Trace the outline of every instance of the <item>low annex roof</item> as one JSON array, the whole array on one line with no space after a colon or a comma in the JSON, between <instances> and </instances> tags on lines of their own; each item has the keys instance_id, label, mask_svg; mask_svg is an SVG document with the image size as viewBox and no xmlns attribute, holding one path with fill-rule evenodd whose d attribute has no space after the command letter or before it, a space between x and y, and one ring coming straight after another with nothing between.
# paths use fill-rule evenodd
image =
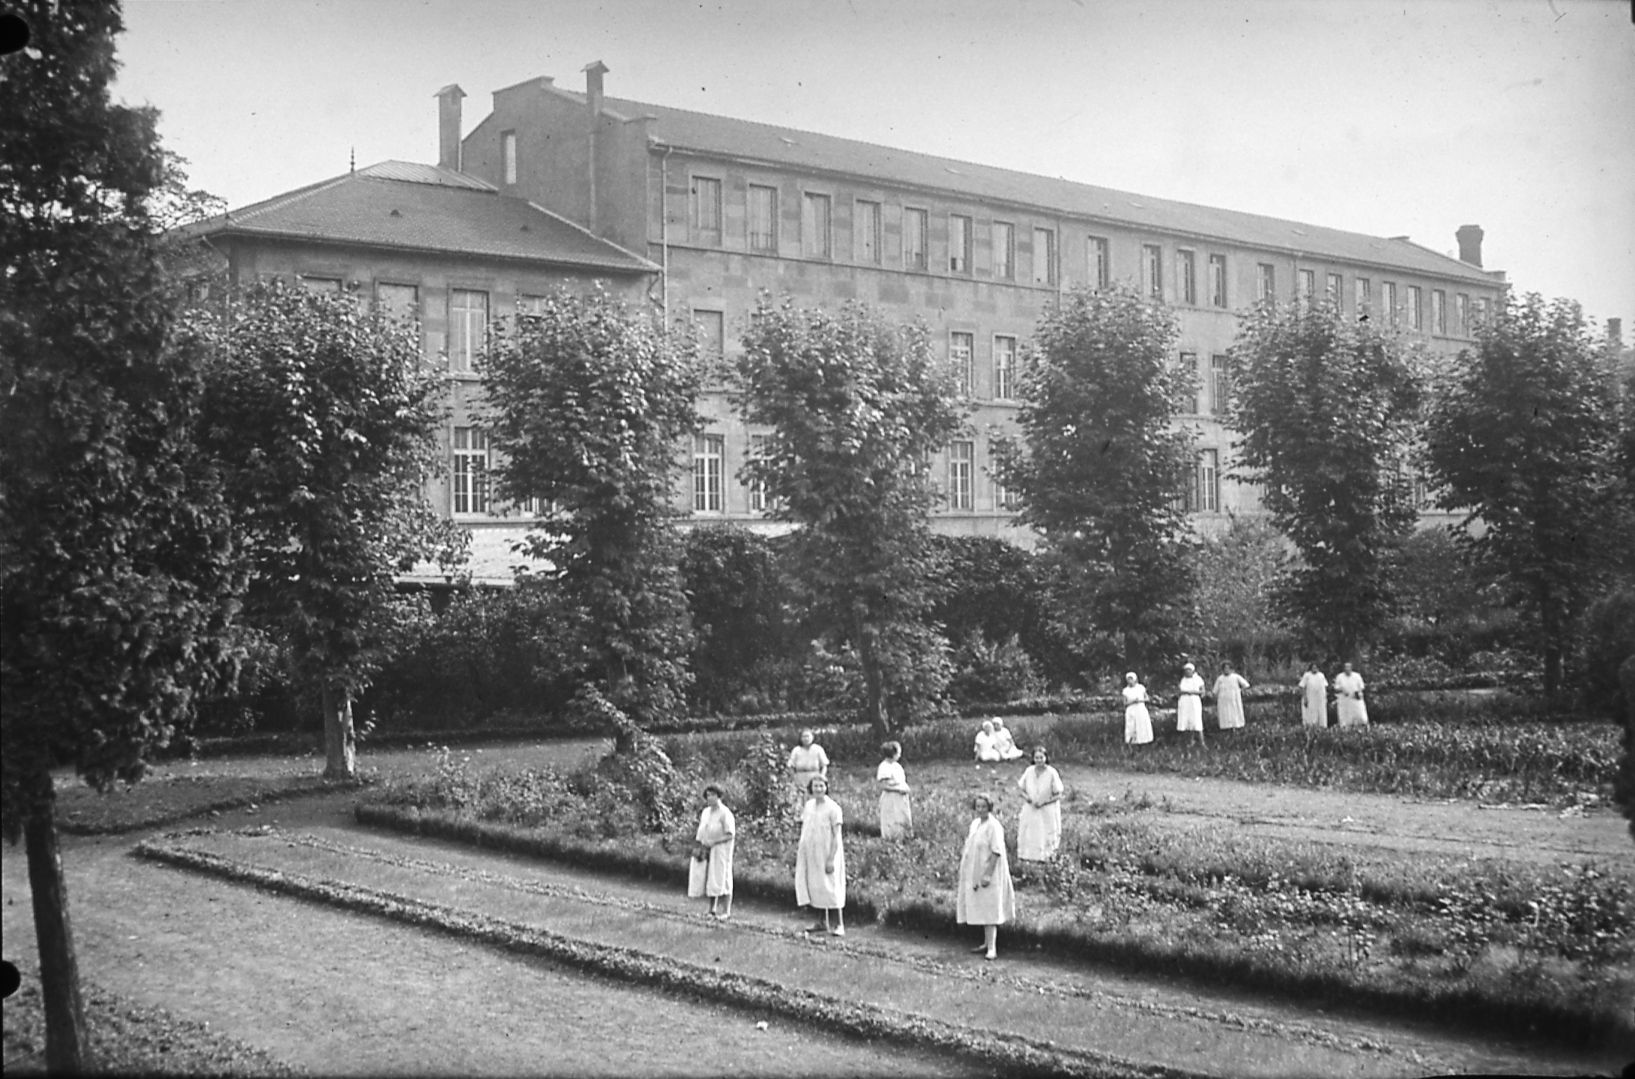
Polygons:
<instances>
[{"instance_id":1,"label":"low annex roof","mask_svg":"<svg viewBox=\"0 0 1635 1079\"><path fill-rule=\"evenodd\" d=\"M438 166L388 160L183 227L183 235L255 235L515 259L634 274L656 272L658 266L527 200L504 195L486 181Z\"/></svg>"},{"instance_id":2,"label":"low annex roof","mask_svg":"<svg viewBox=\"0 0 1635 1079\"><path fill-rule=\"evenodd\" d=\"M1483 270L1401 238L1384 238L1261 215L1176 201L816 133L607 96L603 110L623 119L653 117L652 137L663 146L846 174L914 187L933 188L975 199L1005 201L1161 232L1176 232L1268 249L1390 267L1493 286L1498 280ZM547 84L547 90L584 102L584 95Z\"/></svg>"}]
</instances>

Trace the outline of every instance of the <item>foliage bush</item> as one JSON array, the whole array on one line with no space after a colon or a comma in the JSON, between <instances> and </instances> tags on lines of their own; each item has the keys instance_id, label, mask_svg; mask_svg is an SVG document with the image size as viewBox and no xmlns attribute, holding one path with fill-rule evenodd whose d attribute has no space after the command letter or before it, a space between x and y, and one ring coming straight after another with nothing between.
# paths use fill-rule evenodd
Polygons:
<instances>
[{"instance_id":1,"label":"foliage bush","mask_svg":"<svg viewBox=\"0 0 1635 1079\"><path fill-rule=\"evenodd\" d=\"M1004 701L1041 694L1044 687L1034 668L1031 658L1015 633L1000 642L991 641L979 631L972 630L959 640L952 656L953 674L948 686L954 702Z\"/></svg>"},{"instance_id":2,"label":"foliage bush","mask_svg":"<svg viewBox=\"0 0 1635 1079\"><path fill-rule=\"evenodd\" d=\"M1619 671L1622 664L1635 654L1635 584L1626 584L1608 591L1591 605L1586 615L1583 634L1583 689L1588 706L1617 719L1625 717L1635 706L1635 699L1631 699L1620 683Z\"/></svg>"}]
</instances>

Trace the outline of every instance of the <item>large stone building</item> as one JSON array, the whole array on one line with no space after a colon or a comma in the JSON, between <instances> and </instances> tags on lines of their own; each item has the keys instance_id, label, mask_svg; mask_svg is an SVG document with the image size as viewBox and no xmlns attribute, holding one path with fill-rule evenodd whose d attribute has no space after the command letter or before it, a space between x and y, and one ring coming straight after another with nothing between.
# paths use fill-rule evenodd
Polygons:
<instances>
[{"instance_id":1,"label":"large stone building","mask_svg":"<svg viewBox=\"0 0 1635 1079\"><path fill-rule=\"evenodd\" d=\"M1348 312L1392 319L1438 350L1454 350L1468 342L1473 318L1502 295L1503 275L1481 269L1481 228L1460 227L1458 260L1411 242L1139 195L824 135L605 96L605 66L587 66L585 93L566 91L544 76L495 91L491 112L462 139L460 88L440 92L440 164L538 203L660 266L659 302L667 315L690 314L728 355L759 292L786 293L809 305L862 299L899 318L923 318L957 367L975 406L970 436L954 442L935 465L947 498L937 524L941 530L1011 535L1005 492L990 474L990 433L1014 425L1017 358L1046 304L1074 285L1129 281L1173 307L1181 327L1177 361L1197 366L1202 388L1189 420L1201 430L1197 477L1186 498L1206 530L1232 510L1254 509L1253 490L1222 481L1232 438L1217 418L1221 365L1237 330L1236 312L1262 298L1332 293ZM686 503L696 517L754 521L756 493L734 478L756 435L736 420L722 393L712 393L700 408L711 422L694 446L694 478Z\"/></svg>"}]
</instances>

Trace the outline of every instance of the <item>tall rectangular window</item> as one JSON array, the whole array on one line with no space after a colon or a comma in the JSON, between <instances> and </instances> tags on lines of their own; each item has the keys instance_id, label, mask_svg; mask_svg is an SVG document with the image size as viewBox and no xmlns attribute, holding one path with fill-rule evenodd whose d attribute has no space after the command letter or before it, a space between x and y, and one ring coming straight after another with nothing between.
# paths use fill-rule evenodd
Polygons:
<instances>
[{"instance_id":1,"label":"tall rectangular window","mask_svg":"<svg viewBox=\"0 0 1635 1079\"><path fill-rule=\"evenodd\" d=\"M749 508L751 512L765 513L769 504L765 484L759 481L750 481L748 492ZM767 439L766 434L751 434L749 442L750 459L756 459L764 455Z\"/></svg>"},{"instance_id":2,"label":"tall rectangular window","mask_svg":"<svg viewBox=\"0 0 1635 1079\"><path fill-rule=\"evenodd\" d=\"M1204 410L1204 402L1202 398L1202 391L1207 388L1200 376L1197 353L1183 352L1179 354L1179 365L1182 372L1192 377L1194 388L1190 397L1183 402L1186 412L1193 415L1202 414Z\"/></svg>"},{"instance_id":3,"label":"tall rectangular window","mask_svg":"<svg viewBox=\"0 0 1635 1079\"><path fill-rule=\"evenodd\" d=\"M1457 332L1460 336L1469 336L1471 327L1470 322L1470 297L1466 294L1460 293L1455 296L1455 313L1456 319L1455 323Z\"/></svg>"},{"instance_id":4,"label":"tall rectangular window","mask_svg":"<svg viewBox=\"0 0 1635 1079\"><path fill-rule=\"evenodd\" d=\"M1197 299L1196 264L1195 254L1192 250L1178 250L1177 270L1181 304L1196 305Z\"/></svg>"},{"instance_id":5,"label":"tall rectangular window","mask_svg":"<svg viewBox=\"0 0 1635 1079\"><path fill-rule=\"evenodd\" d=\"M693 320L699 328L699 338L702 358L710 362L718 364L724 360L724 312L716 310L695 310L693 312Z\"/></svg>"},{"instance_id":6,"label":"tall rectangular window","mask_svg":"<svg viewBox=\"0 0 1635 1079\"><path fill-rule=\"evenodd\" d=\"M419 299L417 286L380 282L376 283L376 303L380 310L389 318L395 320L406 320L414 325L419 326Z\"/></svg>"},{"instance_id":7,"label":"tall rectangular window","mask_svg":"<svg viewBox=\"0 0 1635 1079\"><path fill-rule=\"evenodd\" d=\"M1372 301L1371 282L1369 278L1359 276L1354 279L1354 314L1359 319L1372 313Z\"/></svg>"},{"instance_id":8,"label":"tall rectangular window","mask_svg":"<svg viewBox=\"0 0 1635 1079\"><path fill-rule=\"evenodd\" d=\"M1297 291L1296 295L1299 300L1310 302L1315 296L1315 271L1308 269L1299 269L1297 273Z\"/></svg>"},{"instance_id":9,"label":"tall rectangular window","mask_svg":"<svg viewBox=\"0 0 1635 1079\"><path fill-rule=\"evenodd\" d=\"M903 249L904 265L906 269L923 271L927 269L927 210L909 208L904 210L903 227Z\"/></svg>"},{"instance_id":10,"label":"tall rectangular window","mask_svg":"<svg viewBox=\"0 0 1635 1079\"><path fill-rule=\"evenodd\" d=\"M1162 265L1162 250L1160 245L1148 244L1143 246L1144 275L1147 295L1152 299L1162 301L1165 295Z\"/></svg>"},{"instance_id":11,"label":"tall rectangular window","mask_svg":"<svg viewBox=\"0 0 1635 1079\"><path fill-rule=\"evenodd\" d=\"M452 513L456 516L486 515L489 510L489 444L486 430L475 427L455 427L453 431L451 471L452 485Z\"/></svg>"},{"instance_id":12,"label":"tall rectangular window","mask_svg":"<svg viewBox=\"0 0 1635 1079\"><path fill-rule=\"evenodd\" d=\"M1407 305L1408 325L1412 330L1420 331L1424 330L1421 287L1412 285L1407 287Z\"/></svg>"},{"instance_id":13,"label":"tall rectangular window","mask_svg":"<svg viewBox=\"0 0 1635 1079\"><path fill-rule=\"evenodd\" d=\"M809 258L827 259L831 257L831 203L829 195L808 193L803 196L802 230L803 254Z\"/></svg>"},{"instance_id":14,"label":"tall rectangular window","mask_svg":"<svg viewBox=\"0 0 1635 1079\"><path fill-rule=\"evenodd\" d=\"M1057 271L1055 241L1055 234L1053 230L1036 227L1033 231L1033 281L1034 285L1054 286L1057 282Z\"/></svg>"},{"instance_id":15,"label":"tall rectangular window","mask_svg":"<svg viewBox=\"0 0 1635 1079\"><path fill-rule=\"evenodd\" d=\"M1475 318L1478 323L1487 321L1490 309L1490 303L1488 297L1478 297L1475 303Z\"/></svg>"},{"instance_id":16,"label":"tall rectangular window","mask_svg":"<svg viewBox=\"0 0 1635 1079\"><path fill-rule=\"evenodd\" d=\"M751 184L748 189L748 246L753 252L776 254L778 249L777 220L777 192L775 188Z\"/></svg>"},{"instance_id":17,"label":"tall rectangular window","mask_svg":"<svg viewBox=\"0 0 1635 1079\"><path fill-rule=\"evenodd\" d=\"M474 368L474 362L486 346L486 336L488 320L488 294L483 291L452 289L449 294L448 351L450 370L454 372L471 372Z\"/></svg>"},{"instance_id":18,"label":"tall rectangular window","mask_svg":"<svg viewBox=\"0 0 1635 1079\"><path fill-rule=\"evenodd\" d=\"M517 136L515 131L504 131L501 136L503 182L508 185L513 185L517 183Z\"/></svg>"},{"instance_id":19,"label":"tall rectangular window","mask_svg":"<svg viewBox=\"0 0 1635 1079\"><path fill-rule=\"evenodd\" d=\"M992 226L992 239L994 278L1001 280L1010 280L1014 278L1014 266L1015 246L1014 227L1011 223L995 221Z\"/></svg>"},{"instance_id":20,"label":"tall rectangular window","mask_svg":"<svg viewBox=\"0 0 1635 1079\"><path fill-rule=\"evenodd\" d=\"M1218 512L1220 508L1219 499L1219 452L1214 449L1205 449L1198 452L1197 465L1195 507L1202 512Z\"/></svg>"},{"instance_id":21,"label":"tall rectangular window","mask_svg":"<svg viewBox=\"0 0 1635 1079\"><path fill-rule=\"evenodd\" d=\"M974 464L974 443L969 440L957 440L951 443L949 451L948 495L950 509L968 511L973 508Z\"/></svg>"},{"instance_id":22,"label":"tall rectangular window","mask_svg":"<svg viewBox=\"0 0 1635 1079\"><path fill-rule=\"evenodd\" d=\"M1446 298L1444 290L1436 289L1431 292L1431 311L1433 332L1439 335L1447 335Z\"/></svg>"},{"instance_id":23,"label":"tall rectangular window","mask_svg":"<svg viewBox=\"0 0 1635 1079\"><path fill-rule=\"evenodd\" d=\"M994 398L1002 400L1014 399L1016 395L1016 374L1017 340L1014 336L996 335L993 340L994 380Z\"/></svg>"},{"instance_id":24,"label":"tall rectangular window","mask_svg":"<svg viewBox=\"0 0 1635 1079\"><path fill-rule=\"evenodd\" d=\"M1381 308L1388 324L1396 325L1399 320L1397 285L1391 281L1382 281L1381 288Z\"/></svg>"},{"instance_id":25,"label":"tall rectangular window","mask_svg":"<svg viewBox=\"0 0 1635 1079\"><path fill-rule=\"evenodd\" d=\"M1226 257L1222 255L1209 255L1209 279L1210 303L1214 308L1228 308Z\"/></svg>"},{"instance_id":26,"label":"tall rectangular window","mask_svg":"<svg viewBox=\"0 0 1635 1079\"><path fill-rule=\"evenodd\" d=\"M965 397L971 397L973 393L973 368L974 338L972 334L964 332L952 332L950 336L950 362L953 369L960 394Z\"/></svg>"},{"instance_id":27,"label":"tall rectangular window","mask_svg":"<svg viewBox=\"0 0 1635 1079\"><path fill-rule=\"evenodd\" d=\"M1343 278L1341 274L1331 273L1326 275L1326 296L1329 302L1335 306L1337 310L1343 310Z\"/></svg>"},{"instance_id":28,"label":"tall rectangular window","mask_svg":"<svg viewBox=\"0 0 1635 1079\"><path fill-rule=\"evenodd\" d=\"M1002 511L1013 511L1019 506L1019 499L1015 491L1005 486L999 477L999 473L990 468L988 471L992 484L994 504L995 508ZM990 439L988 459L991 465L998 459L998 451L994 442Z\"/></svg>"},{"instance_id":29,"label":"tall rectangular window","mask_svg":"<svg viewBox=\"0 0 1635 1079\"><path fill-rule=\"evenodd\" d=\"M1262 263L1258 267L1258 301L1276 301L1276 282L1275 265Z\"/></svg>"},{"instance_id":30,"label":"tall rectangular window","mask_svg":"<svg viewBox=\"0 0 1635 1079\"><path fill-rule=\"evenodd\" d=\"M717 178L694 176L691 181L691 209L692 241L703 245L718 246L721 242L722 227L721 181Z\"/></svg>"},{"instance_id":31,"label":"tall rectangular window","mask_svg":"<svg viewBox=\"0 0 1635 1079\"><path fill-rule=\"evenodd\" d=\"M972 255L972 222L970 217L962 215L950 215L948 235L949 272L956 274L967 274L971 271Z\"/></svg>"},{"instance_id":32,"label":"tall rectangular window","mask_svg":"<svg viewBox=\"0 0 1635 1079\"><path fill-rule=\"evenodd\" d=\"M1213 354L1210 359L1209 383L1210 413L1217 416L1225 415L1228 410L1230 399L1230 372L1228 356L1223 354Z\"/></svg>"},{"instance_id":33,"label":"tall rectangular window","mask_svg":"<svg viewBox=\"0 0 1635 1079\"><path fill-rule=\"evenodd\" d=\"M694 436L693 455L693 512L698 513L722 513L724 446L724 436L712 434L699 434Z\"/></svg>"},{"instance_id":34,"label":"tall rectangular window","mask_svg":"<svg viewBox=\"0 0 1635 1079\"><path fill-rule=\"evenodd\" d=\"M1092 287L1099 289L1106 288L1110 282L1110 256L1109 241L1101 237L1092 236L1087 238L1087 263L1088 279Z\"/></svg>"},{"instance_id":35,"label":"tall rectangular window","mask_svg":"<svg viewBox=\"0 0 1635 1079\"><path fill-rule=\"evenodd\" d=\"M878 202L860 200L855 203L854 218L854 257L857 262L873 265L880 263L881 208Z\"/></svg>"}]
</instances>

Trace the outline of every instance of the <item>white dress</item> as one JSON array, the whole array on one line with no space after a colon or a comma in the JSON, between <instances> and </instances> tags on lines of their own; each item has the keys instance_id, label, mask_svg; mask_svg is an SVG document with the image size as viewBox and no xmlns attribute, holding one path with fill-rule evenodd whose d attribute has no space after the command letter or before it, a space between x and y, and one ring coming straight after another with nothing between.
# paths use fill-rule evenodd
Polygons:
<instances>
[{"instance_id":1,"label":"white dress","mask_svg":"<svg viewBox=\"0 0 1635 1079\"><path fill-rule=\"evenodd\" d=\"M1018 783L1025 800L1020 813L1017 836L1018 858L1022 860L1046 861L1059 849L1062 829L1060 800L1064 789L1058 771L1046 764L1042 776L1032 765L1024 771ZM1041 806L1039 802L1049 803Z\"/></svg>"},{"instance_id":2,"label":"white dress","mask_svg":"<svg viewBox=\"0 0 1635 1079\"><path fill-rule=\"evenodd\" d=\"M991 814L985 819L973 820L962 853L956 899L956 924L985 925L1000 925L1015 918L1015 894L1007 859L1003 827L996 816ZM988 887L981 887L982 872L990 853L998 855Z\"/></svg>"},{"instance_id":3,"label":"white dress","mask_svg":"<svg viewBox=\"0 0 1635 1079\"><path fill-rule=\"evenodd\" d=\"M833 799L825 798L821 809L814 798L807 801L802 813L802 830L797 851L795 878L797 904L822 909L839 909L845 906L846 883L843 846L839 832L842 821L842 810ZM832 873L824 873L825 856L829 848L831 834L834 842L834 869Z\"/></svg>"},{"instance_id":4,"label":"white dress","mask_svg":"<svg viewBox=\"0 0 1635 1079\"><path fill-rule=\"evenodd\" d=\"M1014 737L1008 729L1001 727L996 729L994 736L996 750L1002 760L1012 760L1022 757L1023 753L1015 744Z\"/></svg>"},{"instance_id":5,"label":"white dress","mask_svg":"<svg viewBox=\"0 0 1635 1079\"><path fill-rule=\"evenodd\" d=\"M1343 727L1364 726L1368 724L1366 705L1362 698L1364 683L1360 675L1355 672L1343 672L1334 679L1334 686L1336 694L1338 726Z\"/></svg>"},{"instance_id":6,"label":"white dress","mask_svg":"<svg viewBox=\"0 0 1635 1079\"><path fill-rule=\"evenodd\" d=\"M709 845L708 857L702 860L695 859L690 862L688 893L689 898L716 897L732 894L733 888L733 868L735 821L732 811L723 805L716 809L706 806L701 813L695 842Z\"/></svg>"},{"instance_id":7,"label":"white dress","mask_svg":"<svg viewBox=\"0 0 1635 1079\"><path fill-rule=\"evenodd\" d=\"M1125 712L1125 740L1127 744L1145 744L1153 741L1153 736L1150 715L1146 706L1147 696L1144 686L1138 684L1126 685L1122 692L1126 707Z\"/></svg>"},{"instance_id":8,"label":"white dress","mask_svg":"<svg viewBox=\"0 0 1635 1079\"><path fill-rule=\"evenodd\" d=\"M788 767L791 773L791 782L802 796L809 794L808 785L811 779L824 773L829 765L829 761L823 748L815 743L809 747L797 745L791 750L788 761Z\"/></svg>"},{"instance_id":9,"label":"white dress","mask_svg":"<svg viewBox=\"0 0 1635 1079\"><path fill-rule=\"evenodd\" d=\"M1229 729L1242 728L1245 724L1244 708L1241 691L1249 687L1249 683L1240 675L1235 672L1221 674L1215 683L1214 690L1217 705L1218 725L1220 729Z\"/></svg>"},{"instance_id":10,"label":"white dress","mask_svg":"<svg viewBox=\"0 0 1635 1079\"><path fill-rule=\"evenodd\" d=\"M912 830L912 809L904 769L898 760L883 760L878 768L876 778L877 784L883 781L890 781L889 785L881 788L879 803L879 819L881 835L884 839L905 838Z\"/></svg>"},{"instance_id":11,"label":"white dress","mask_svg":"<svg viewBox=\"0 0 1635 1079\"><path fill-rule=\"evenodd\" d=\"M1000 756L996 736L986 731L979 731L975 737L974 746L975 759L980 762L999 762Z\"/></svg>"},{"instance_id":12,"label":"white dress","mask_svg":"<svg viewBox=\"0 0 1635 1079\"><path fill-rule=\"evenodd\" d=\"M1327 693L1328 683L1325 675L1318 671L1308 671L1302 675L1298 686L1303 692L1301 711L1303 725L1327 728Z\"/></svg>"},{"instance_id":13,"label":"white dress","mask_svg":"<svg viewBox=\"0 0 1635 1079\"><path fill-rule=\"evenodd\" d=\"M1195 674L1184 676L1178 685L1179 693L1177 700L1177 731L1203 731L1201 696L1205 687L1202 678Z\"/></svg>"}]
</instances>

